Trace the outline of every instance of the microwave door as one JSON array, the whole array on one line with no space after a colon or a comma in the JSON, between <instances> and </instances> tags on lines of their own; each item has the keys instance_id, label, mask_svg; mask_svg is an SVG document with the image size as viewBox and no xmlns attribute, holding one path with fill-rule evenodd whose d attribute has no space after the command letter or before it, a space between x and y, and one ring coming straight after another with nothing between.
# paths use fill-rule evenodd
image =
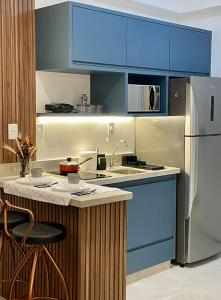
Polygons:
<instances>
[{"instance_id":1,"label":"microwave door","mask_svg":"<svg viewBox=\"0 0 221 300\"><path fill-rule=\"evenodd\" d=\"M138 85L128 85L128 112L138 112L142 111L142 104L144 100L143 99L143 93L142 86Z\"/></svg>"}]
</instances>

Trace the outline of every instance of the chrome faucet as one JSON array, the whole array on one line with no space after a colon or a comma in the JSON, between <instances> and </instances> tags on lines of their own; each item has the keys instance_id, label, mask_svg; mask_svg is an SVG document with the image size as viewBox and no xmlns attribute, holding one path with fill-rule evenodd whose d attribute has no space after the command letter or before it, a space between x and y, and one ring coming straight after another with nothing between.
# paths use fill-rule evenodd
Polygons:
<instances>
[{"instance_id":1,"label":"chrome faucet","mask_svg":"<svg viewBox=\"0 0 221 300\"><path fill-rule=\"evenodd\" d=\"M125 139L121 139L119 142L111 155L110 160L110 168L113 168L115 164L114 161L114 156L118 149L121 144L125 144L126 149L128 146L128 144L126 140Z\"/></svg>"}]
</instances>

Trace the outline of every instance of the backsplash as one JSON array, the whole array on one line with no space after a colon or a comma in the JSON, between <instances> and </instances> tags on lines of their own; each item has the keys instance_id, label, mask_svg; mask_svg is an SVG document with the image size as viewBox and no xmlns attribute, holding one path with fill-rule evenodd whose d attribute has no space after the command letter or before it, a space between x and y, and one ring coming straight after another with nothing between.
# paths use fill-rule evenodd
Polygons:
<instances>
[{"instance_id":1,"label":"backsplash","mask_svg":"<svg viewBox=\"0 0 221 300\"><path fill-rule=\"evenodd\" d=\"M121 117L70 117L57 117L56 119L52 117L47 118L43 117L44 118L38 118L37 133L37 143L39 147L37 154L37 160L46 160L63 158L68 156L77 157L80 151L89 150L94 150L98 148L99 152L108 154L112 153L120 139L125 138L128 143L128 148L126 148L122 145L119 149L118 153L135 153L135 122L134 118L128 117L123 118ZM108 123L114 123L114 134L108 136Z\"/></svg>"},{"instance_id":2,"label":"backsplash","mask_svg":"<svg viewBox=\"0 0 221 300\"><path fill-rule=\"evenodd\" d=\"M183 134L184 130L184 121L182 116L174 117L162 117L140 118L136 118L136 152L140 160L144 160L150 163L178 167L182 166L182 161L178 161L181 156L180 153L184 152L184 138Z\"/></svg>"}]
</instances>

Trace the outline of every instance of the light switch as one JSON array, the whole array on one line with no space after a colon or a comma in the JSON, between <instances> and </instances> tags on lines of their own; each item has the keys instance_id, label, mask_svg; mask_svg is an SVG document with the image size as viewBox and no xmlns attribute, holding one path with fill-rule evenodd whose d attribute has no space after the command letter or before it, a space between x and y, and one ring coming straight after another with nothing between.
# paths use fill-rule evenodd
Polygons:
<instances>
[{"instance_id":1,"label":"light switch","mask_svg":"<svg viewBox=\"0 0 221 300\"><path fill-rule=\"evenodd\" d=\"M18 136L18 124L8 124L8 139L11 140L15 140Z\"/></svg>"}]
</instances>

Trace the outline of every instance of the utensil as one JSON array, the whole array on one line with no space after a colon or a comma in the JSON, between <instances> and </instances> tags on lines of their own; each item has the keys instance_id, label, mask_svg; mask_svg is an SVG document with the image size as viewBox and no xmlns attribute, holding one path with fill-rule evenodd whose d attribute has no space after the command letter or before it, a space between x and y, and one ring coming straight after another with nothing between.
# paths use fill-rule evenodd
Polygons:
<instances>
[{"instance_id":1,"label":"utensil","mask_svg":"<svg viewBox=\"0 0 221 300\"><path fill-rule=\"evenodd\" d=\"M60 163L60 172L62 175L66 175L70 173L77 173L79 171L80 167L80 165L81 165L90 160L94 158L90 157L86 159L79 163L79 162L74 161L73 162L71 158L67 158L67 161Z\"/></svg>"},{"instance_id":2,"label":"utensil","mask_svg":"<svg viewBox=\"0 0 221 300\"><path fill-rule=\"evenodd\" d=\"M96 189L89 191L85 191L79 192L71 193L71 195L82 196L89 195L95 192L96 192L97 189Z\"/></svg>"},{"instance_id":3,"label":"utensil","mask_svg":"<svg viewBox=\"0 0 221 300\"><path fill-rule=\"evenodd\" d=\"M42 188L47 188L57 184L59 183L57 182L50 184L44 184L36 185L33 187Z\"/></svg>"}]
</instances>

